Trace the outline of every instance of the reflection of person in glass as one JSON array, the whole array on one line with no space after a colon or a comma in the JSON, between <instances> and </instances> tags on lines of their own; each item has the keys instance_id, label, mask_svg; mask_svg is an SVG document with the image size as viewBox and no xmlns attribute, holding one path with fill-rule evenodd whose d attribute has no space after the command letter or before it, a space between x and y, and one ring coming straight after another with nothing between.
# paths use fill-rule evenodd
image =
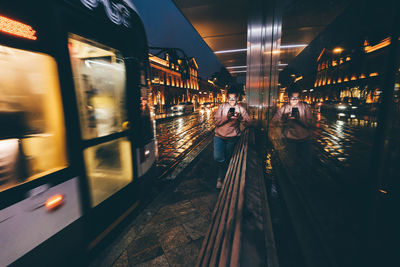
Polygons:
<instances>
[{"instance_id":1,"label":"reflection of person in glass","mask_svg":"<svg viewBox=\"0 0 400 267\"><path fill-rule=\"evenodd\" d=\"M272 122L276 124L280 124L282 128L282 133L286 143L287 151L296 161L300 160L309 167L312 163L312 149L311 145L312 131L314 125L314 121L311 109L309 105L300 101L300 93L294 85L289 89L289 104L286 104L279 109L273 117Z\"/></svg>"}]
</instances>

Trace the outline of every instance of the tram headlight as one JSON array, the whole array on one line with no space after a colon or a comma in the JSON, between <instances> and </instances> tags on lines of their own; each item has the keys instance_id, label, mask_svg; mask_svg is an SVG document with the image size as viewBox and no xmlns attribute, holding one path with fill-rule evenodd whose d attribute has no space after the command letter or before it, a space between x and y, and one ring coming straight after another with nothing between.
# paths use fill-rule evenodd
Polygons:
<instances>
[{"instance_id":1,"label":"tram headlight","mask_svg":"<svg viewBox=\"0 0 400 267\"><path fill-rule=\"evenodd\" d=\"M345 110L347 107L344 105L339 105L336 107L340 110Z\"/></svg>"}]
</instances>

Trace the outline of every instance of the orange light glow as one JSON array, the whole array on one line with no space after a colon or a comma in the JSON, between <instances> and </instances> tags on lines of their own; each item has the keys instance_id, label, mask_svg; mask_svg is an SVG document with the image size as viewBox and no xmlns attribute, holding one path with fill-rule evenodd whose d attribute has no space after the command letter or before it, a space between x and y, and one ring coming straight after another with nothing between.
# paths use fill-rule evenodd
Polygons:
<instances>
[{"instance_id":1,"label":"orange light glow","mask_svg":"<svg viewBox=\"0 0 400 267\"><path fill-rule=\"evenodd\" d=\"M168 67L169 66L168 61L165 60L157 57L155 56L150 55L149 58L149 60Z\"/></svg>"},{"instance_id":2,"label":"orange light glow","mask_svg":"<svg viewBox=\"0 0 400 267\"><path fill-rule=\"evenodd\" d=\"M373 46L366 45L364 49L366 53L370 53L383 48L387 46L391 43L391 37L387 37L379 43Z\"/></svg>"},{"instance_id":3,"label":"orange light glow","mask_svg":"<svg viewBox=\"0 0 400 267\"><path fill-rule=\"evenodd\" d=\"M351 78L351 80L357 80L357 78L354 74Z\"/></svg>"},{"instance_id":4,"label":"orange light glow","mask_svg":"<svg viewBox=\"0 0 400 267\"><path fill-rule=\"evenodd\" d=\"M64 201L64 196L60 194L53 196L46 201L45 205L48 210L51 210L56 208L62 205Z\"/></svg>"},{"instance_id":5,"label":"orange light glow","mask_svg":"<svg viewBox=\"0 0 400 267\"><path fill-rule=\"evenodd\" d=\"M337 54L342 52L343 50L343 48L339 47L333 49L333 53L337 53Z\"/></svg>"},{"instance_id":6,"label":"orange light glow","mask_svg":"<svg viewBox=\"0 0 400 267\"><path fill-rule=\"evenodd\" d=\"M347 58L346 56L346 61L350 61L351 59L351 57L349 55Z\"/></svg>"},{"instance_id":7,"label":"orange light glow","mask_svg":"<svg viewBox=\"0 0 400 267\"><path fill-rule=\"evenodd\" d=\"M378 191L384 194L387 194L388 192L384 190L380 189Z\"/></svg>"},{"instance_id":8,"label":"orange light glow","mask_svg":"<svg viewBox=\"0 0 400 267\"><path fill-rule=\"evenodd\" d=\"M366 78L365 74L361 74L359 78L362 79Z\"/></svg>"},{"instance_id":9,"label":"orange light glow","mask_svg":"<svg viewBox=\"0 0 400 267\"><path fill-rule=\"evenodd\" d=\"M345 82L349 81L348 77L345 77L343 81Z\"/></svg>"},{"instance_id":10,"label":"orange light glow","mask_svg":"<svg viewBox=\"0 0 400 267\"><path fill-rule=\"evenodd\" d=\"M325 52L325 48L324 48L317 59L317 62L320 60L324 52Z\"/></svg>"},{"instance_id":11,"label":"orange light glow","mask_svg":"<svg viewBox=\"0 0 400 267\"><path fill-rule=\"evenodd\" d=\"M369 75L370 77L374 77L380 75L376 72L374 73L370 73Z\"/></svg>"},{"instance_id":12,"label":"orange light glow","mask_svg":"<svg viewBox=\"0 0 400 267\"><path fill-rule=\"evenodd\" d=\"M35 35L36 31L32 29L32 27L23 23L14 20L1 16L0 17L0 32L4 32L15 36L21 37L32 40L37 40L37 38Z\"/></svg>"},{"instance_id":13,"label":"orange light glow","mask_svg":"<svg viewBox=\"0 0 400 267\"><path fill-rule=\"evenodd\" d=\"M301 77L297 77L294 81L295 83L300 80L303 79L303 76L299 76Z\"/></svg>"}]
</instances>

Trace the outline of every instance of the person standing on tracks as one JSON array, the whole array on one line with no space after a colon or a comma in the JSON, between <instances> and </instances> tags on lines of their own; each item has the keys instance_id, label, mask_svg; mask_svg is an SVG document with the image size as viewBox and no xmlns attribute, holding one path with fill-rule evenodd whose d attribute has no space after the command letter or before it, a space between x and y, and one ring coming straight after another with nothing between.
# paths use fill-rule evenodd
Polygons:
<instances>
[{"instance_id":1,"label":"person standing on tracks","mask_svg":"<svg viewBox=\"0 0 400 267\"><path fill-rule=\"evenodd\" d=\"M281 125L282 133L288 154L295 162L301 161L303 166L307 170L309 170L312 164L312 142L311 142L314 123L312 111L309 105L300 101L300 93L298 89L294 84L289 89L289 103L282 106L276 113L272 119L272 123L279 124Z\"/></svg>"},{"instance_id":2,"label":"person standing on tracks","mask_svg":"<svg viewBox=\"0 0 400 267\"><path fill-rule=\"evenodd\" d=\"M240 125L242 123L246 124L251 120L245 108L240 104L238 104L238 93L230 88L227 94L228 103L221 104L216 112L215 119L216 124L214 140L214 159L217 163L218 175L216 189L221 189L226 170L233 152L234 147L237 142L238 138L241 134Z\"/></svg>"}]
</instances>

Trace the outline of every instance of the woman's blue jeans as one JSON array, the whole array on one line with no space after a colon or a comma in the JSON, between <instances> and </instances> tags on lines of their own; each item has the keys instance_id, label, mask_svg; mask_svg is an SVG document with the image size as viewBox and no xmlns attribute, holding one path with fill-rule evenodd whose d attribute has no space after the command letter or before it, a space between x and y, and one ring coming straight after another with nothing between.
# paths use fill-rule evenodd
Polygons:
<instances>
[{"instance_id":1,"label":"woman's blue jeans","mask_svg":"<svg viewBox=\"0 0 400 267\"><path fill-rule=\"evenodd\" d=\"M238 137L228 139L224 139L216 136L214 138L214 159L217 163L218 173L218 178L224 179L226 169L231 157L236 143L238 139Z\"/></svg>"}]
</instances>

